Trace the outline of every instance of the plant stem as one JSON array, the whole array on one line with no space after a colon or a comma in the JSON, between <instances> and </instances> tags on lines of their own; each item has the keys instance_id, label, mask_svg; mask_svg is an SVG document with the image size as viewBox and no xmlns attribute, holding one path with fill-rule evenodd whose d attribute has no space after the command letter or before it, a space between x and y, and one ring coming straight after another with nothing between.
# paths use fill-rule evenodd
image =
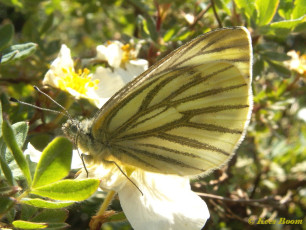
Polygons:
<instances>
[{"instance_id":1,"label":"plant stem","mask_svg":"<svg viewBox=\"0 0 306 230\"><path fill-rule=\"evenodd\" d=\"M113 198L116 192L114 191L109 191L107 195L102 204L100 207L99 211L96 214L96 216L93 216L89 224L90 228L90 230L100 230L102 225L105 218L105 213Z\"/></svg>"},{"instance_id":2,"label":"plant stem","mask_svg":"<svg viewBox=\"0 0 306 230\"><path fill-rule=\"evenodd\" d=\"M99 210L96 215L98 216L103 215L106 210L110 204L116 192L112 190L113 191L108 192L106 197L103 202Z\"/></svg>"}]
</instances>

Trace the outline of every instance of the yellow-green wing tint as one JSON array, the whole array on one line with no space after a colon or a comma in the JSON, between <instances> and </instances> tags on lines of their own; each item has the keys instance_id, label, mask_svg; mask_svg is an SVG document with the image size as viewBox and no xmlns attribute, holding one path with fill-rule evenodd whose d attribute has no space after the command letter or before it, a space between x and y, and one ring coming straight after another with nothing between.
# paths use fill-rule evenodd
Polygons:
<instances>
[{"instance_id":1,"label":"yellow-green wing tint","mask_svg":"<svg viewBox=\"0 0 306 230\"><path fill-rule=\"evenodd\" d=\"M251 83L251 64L252 60L251 43L249 34L245 28L239 27L228 29L222 29L205 34L184 45L153 66L116 94L99 112L95 118L92 132L95 140L106 144L111 155L110 160L155 172L183 175L194 175L201 174L226 163L242 140L249 121L252 104Z\"/></svg>"}]
</instances>

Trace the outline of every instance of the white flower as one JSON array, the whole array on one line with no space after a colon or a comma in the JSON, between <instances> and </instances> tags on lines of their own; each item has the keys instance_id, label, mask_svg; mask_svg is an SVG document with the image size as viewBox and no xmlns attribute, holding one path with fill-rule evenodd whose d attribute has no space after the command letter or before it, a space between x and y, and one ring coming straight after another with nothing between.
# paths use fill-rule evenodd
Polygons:
<instances>
[{"instance_id":1,"label":"white flower","mask_svg":"<svg viewBox=\"0 0 306 230\"><path fill-rule=\"evenodd\" d=\"M116 92L120 90L123 87L129 82L146 70L148 63L144 60L140 59L138 60L134 60L126 64L126 68L124 69L120 67L113 70L109 68L97 67L96 71L93 76L93 79L98 79L99 81L98 87L100 90L96 92L100 100L100 107Z\"/></svg>"},{"instance_id":2,"label":"white flower","mask_svg":"<svg viewBox=\"0 0 306 230\"><path fill-rule=\"evenodd\" d=\"M121 89L124 85L132 80L143 72L148 68L148 62L143 59L136 59L136 52L128 45L124 45L117 41L116 42L112 42L107 46L101 45L97 47L97 59L107 61L112 68L98 67L97 68L95 73L89 73L89 69L75 71L70 49L65 45L62 46L57 58L53 61L48 72L46 74L43 80L43 84L51 86L66 91L73 96L78 99L82 97L90 100L99 108L116 92Z\"/></svg>"},{"instance_id":3,"label":"white flower","mask_svg":"<svg viewBox=\"0 0 306 230\"><path fill-rule=\"evenodd\" d=\"M299 110L297 114L297 117L305 122L306 122L306 108L303 108Z\"/></svg>"},{"instance_id":4,"label":"white flower","mask_svg":"<svg viewBox=\"0 0 306 230\"><path fill-rule=\"evenodd\" d=\"M88 99L95 100L94 101L98 99L96 92L98 80L92 80L92 74L89 74L89 70L87 69L75 71L73 61L71 57L70 49L66 45L62 45L58 56L52 63L49 70L46 74L43 80L43 84L51 86L66 91L78 99L82 97Z\"/></svg>"},{"instance_id":5,"label":"white flower","mask_svg":"<svg viewBox=\"0 0 306 230\"><path fill-rule=\"evenodd\" d=\"M98 86L99 90L97 93L100 99L100 106L102 106L112 95L123 87L129 82L142 73L148 68L148 62L143 59L136 59L137 52L131 48L128 44L124 45L118 41L109 42L107 46L101 45L97 46L97 59L100 60L106 61L110 67L106 67L98 66L92 78L99 80Z\"/></svg>"},{"instance_id":6,"label":"white flower","mask_svg":"<svg viewBox=\"0 0 306 230\"><path fill-rule=\"evenodd\" d=\"M97 59L104 60L102 61L107 61L110 66L116 68L117 68L120 66L122 59L124 51L122 49L123 44L121 42L117 41L113 41L106 46L102 45L97 46L96 48L97 54Z\"/></svg>"},{"instance_id":7,"label":"white flower","mask_svg":"<svg viewBox=\"0 0 306 230\"><path fill-rule=\"evenodd\" d=\"M35 149L35 147L29 142L25 151L24 152L25 155L29 155L31 161L37 163L38 163L41 157L42 152L38 151L40 150ZM71 169L79 169L83 167L82 161L78 154L77 150L73 150L71 166Z\"/></svg>"},{"instance_id":8,"label":"white flower","mask_svg":"<svg viewBox=\"0 0 306 230\"><path fill-rule=\"evenodd\" d=\"M138 54L138 52L136 49L132 48L130 44L125 45L118 41L110 41L105 45L100 45L96 47L97 54L96 59L104 61L107 61L110 67L115 68L120 68L118 67L125 68L127 63L128 64L134 65L133 61L135 61ZM146 66L148 65L146 60L142 59L137 59L137 61L142 60L140 61L146 64Z\"/></svg>"},{"instance_id":9,"label":"white flower","mask_svg":"<svg viewBox=\"0 0 306 230\"><path fill-rule=\"evenodd\" d=\"M300 52L296 52L295 50L292 50L288 52L287 55L291 57L291 60L287 61L284 62L284 63L289 69L294 70L300 74L306 76L306 55L300 55Z\"/></svg>"},{"instance_id":10,"label":"white flower","mask_svg":"<svg viewBox=\"0 0 306 230\"><path fill-rule=\"evenodd\" d=\"M191 190L188 177L183 177L172 175L166 175L148 172L140 169L136 169L129 175L129 179L133 181L141 191L141 192L121 173L115 165L111 167L106 167L102 165L93 164L87 168L89 172L89 177L92 177L101 179L100 187L104 190L113 190L118 192L119 197L122 208L127 218L132 226L135 230L188 230L200 230L205 224L210 215L206 203ZM83 171L78 178L85 178L87 174ZM128 171L128 167L120 166L124 170Z\"/></svg>"},{"instance_id":11,"label":"white flower","mask_svg":"<svg viewBox=\"0 0 306 230\"><path fill-rule=\"evenodd\" d=\"M43 80L43 84L48 84L54 87L59 87L59 82L58 84L57 78L60 77L61 74L63 74L63 69L70 69L74 70L74 64L72 59L70 50L67 46L63 44L61 47L60 51L57 58L53 61L50 67L50 69L46 74Z\"/></svg>"},{"instance_id":12,"label":"white flower","mask_svg":"<svg viewBox=\"0 0 306 230\"><path fill-rule=\"evenodd\" d=\"M189 178L151 173L139 170L130 178L135 178L139 185L141 191L145 194L142 196L131 183L126 183L123 189L118 191L120 202L124 212L134 229L138 230L142 229L151 230L159 229L160 230L183 230L202 229L210 215L205 202L190 189Z\"/></svg>"},{"instance_id":13,"label":"white flower","mask_svg":"<svg viewBox=\"0 0 306 230\"><path fill-rule=\"evenodd\" d=\"M195 21L196 18L195 17L193 14L182 12L182 15L184 18L188 23L188 24L192 25Z\"/></svg>"}]
</instances>

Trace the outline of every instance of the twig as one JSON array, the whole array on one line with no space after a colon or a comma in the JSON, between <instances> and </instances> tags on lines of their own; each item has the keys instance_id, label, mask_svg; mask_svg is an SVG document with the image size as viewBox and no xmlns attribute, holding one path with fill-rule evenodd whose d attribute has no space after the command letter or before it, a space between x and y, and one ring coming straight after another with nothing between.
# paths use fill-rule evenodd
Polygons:
<instances>
[{"instance_id":1,"label":"twig","mask_svg":"<svg viewBox=\"0 0 306 230\"><path fill-rule=\"evenodd\" d=\"M239 203L252 205L256 205L256 203L263 204L267 204L271 205L271 202L277 202L277 204L281 204L282 205L290 200L290 193L285 196L286 197L280 200L277 200L270 197L257 199L233 199L220 196L211 194L197 192L197 193L199 196L217 200L220 200L226 202Z\"/></svg>"},{"instance_id":2,"label":"twig","mask_svg":"<svg viewBox=\"0 0 306 230\"><path fill-rule=\"evenodd\" d=\"M222 28L223 26L221 21L217 13L215 6L214 0L211 0L211 4L213 9L214 14L218 22L219 26L219 28Z\"/></svg>"},{"instance_id":3,"label":"twig","mask_svg":"<svg viewBox=\"0 0 306 230\"><path fill-rule=\"evenodd\" d=\"M210 8L212 6L211 2L209 5L208 3L208 6L204 9L195 17L193 22L190 26L190 28L193 28L197 23L204 15Z\"/></svg>"}]
</instances>

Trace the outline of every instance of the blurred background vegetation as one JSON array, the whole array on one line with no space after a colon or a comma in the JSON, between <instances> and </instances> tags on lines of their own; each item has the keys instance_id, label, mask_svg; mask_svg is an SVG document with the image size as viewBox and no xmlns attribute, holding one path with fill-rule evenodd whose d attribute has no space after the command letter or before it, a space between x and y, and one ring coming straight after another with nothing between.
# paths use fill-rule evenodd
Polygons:
<instances>
[{"instance_id":1,"label":"blurred background vegetation","mask_svg":"<svg viewBox=\"0 0 306 230\"><path fill-rule=\"evenodd\" d=\"M30 108L10 103L8 97L15 97L27 102L49 108L54 106L37 95L32 86L42 86L41 82L51 62L56 57L62 43L68 45L71 49L76 60L95 56L95 47L109 40L119 40L126 44L132 37L136 44L141 43L142 47L139 57L146 59L152 64L171 51L196 36L220 27L246 26L252 34L254 58L253 73L254 109L246 138L227 167L216 171L207 177L192 181L192 187L207 203L212 217L203 229L268 229L277 230L306 229L306 109L306 49L306 0L300 0L191 0L181 1L157 0L153 1L125 0L63 0L0 0L0 50L2 57L0 68L0 97L3 107L4 117L12 123L23 121L30 121L30 131L27 140L40 150L57 135L61 125L52 123L52 115ZM93 198L69 208L66 222L71 225L71 229L86 229L88 222L97 209L103 198L103 193L98 193ZM289 220L303 220L302 224L296 225L288 224L280 225L270 224L253 226L247 223L250 217L256 219L261 218L275 220L282 218ZM91 115L94 108L77 101L71 110L72 114ZM103 229L132 229L127 222L104 224ZM20 214L26 207L18 207L10 217L0 221L7 222L22 218ZM46 91L56 100L62 102L62 94L53 88ZM292 50L296 51L295 61L286 53ZM119 201L115 200L111 208L120 210ZM4 177L0 175L0 187L4 186Z\"/></svg>"}]
</instances>

